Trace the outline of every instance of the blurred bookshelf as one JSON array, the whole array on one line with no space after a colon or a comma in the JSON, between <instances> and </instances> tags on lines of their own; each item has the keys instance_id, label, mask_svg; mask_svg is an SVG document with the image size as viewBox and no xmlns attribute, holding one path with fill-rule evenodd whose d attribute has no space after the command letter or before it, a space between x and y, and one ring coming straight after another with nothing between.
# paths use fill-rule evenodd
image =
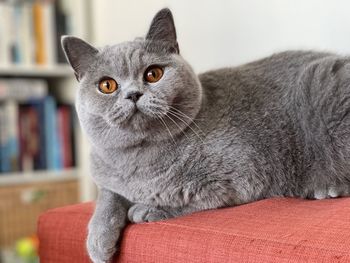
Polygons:
<instances>
[{"instance_id":1,"label":"blurred bookshelf","mask_svg":"<svg viewBox=\"0 0 350 263\"><path fill-rule=\"evenodd\" d=\"M71 169L67 169L60 171L40 171L20 173L4 174L0 177L0 184L2 187L5 186L19 185L32 183L43 182L54 182L68 180L77 180L78 169L72 168Z\"/></svg>"},{"instance_id":2,"label":"blurred bookshelf","mask_svg":"<svg viewBox=\"0 0 350 263\"><path fill-rule=\"evenodd\" d=\"M86 170L80 156L85 156L86 147L82 140L78 123L73 106L76 82L73 72L65 60L60 44L60 35L73 35L89 39L88 19L89 9L89 0L0 0L0 230L0 262L7 262L6 258L1 258L1 250L13 246L17 238L35 234L37 216L46 209L74 203L84 200L81 193L84 186L84 177ZM29 193L33 193L34 199L22 199Z\"/></svg>"},{"instance_id":3,"label":"blurred bookshelf","mask_svg":"<svg viewBox=\"0 0 350 263\"><path fill-rule=\"evenodd\" d=\"M18 65L5 67L4 66L0 66L0 76L15 77L37 77L42 78L40 77L47 78L68 77L72 77L73 72L70 66L63 64L57 64L59 65L49 66L39 66L35 65L31 66L22 66Z\"/></svg>"},{"instance_id":4,"label":"blurred bookshelf","mask_svg":"<svg viewBox=\"0 0 350 263\"><path fill-rule=\"evenodd\" d=\"M72 100L66 102L62 100L62 93L66 91L58 89L73 77L72 71L66 63L65 58L60 46L60 39L61 35L75 34L85 23L74 21L73 11L76 9L78 1L73 4L68 0L2 0L0 4L0 141L0 184L19 181L21 177L26 178L25 182L34 181L37 174L43 180L55 174L64 178L62 171L75 167L74 171L78 175L78 169L72 159L68 165L64 164L66 150L71 160L73 152L74 145L68 145L69 149L63 149L62 143L74 143L75 126L72 121L74 111L70 106ZM67 134L58 134L65 130ZM31 145L33 149L26 149ZM71 136L65 139L64 136ZM60 104L65 104L61 108Z\"/></svg>"}]
</instances>

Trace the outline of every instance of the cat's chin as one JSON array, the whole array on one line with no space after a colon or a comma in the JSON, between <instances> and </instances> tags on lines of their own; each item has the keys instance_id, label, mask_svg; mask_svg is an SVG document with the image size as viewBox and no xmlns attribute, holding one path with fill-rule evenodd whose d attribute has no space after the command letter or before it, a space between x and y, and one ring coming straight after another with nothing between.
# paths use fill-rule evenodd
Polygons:
<instances>
[{"instance_id":1,"label":"cat's chin","mask_svg":"<svg viewBox=\"0 0 350 263\"><path fill-rule=\"evenodd\" d=\"M146 115L138 109L136 108L133 113L128 119L126 122L126 124L132 126L136 126L145 123L147 116L148 115Z\"/></svg>"},{"instance_id":2,"label":"cat's chin","mask_svg":"<svg viewBox=\"0 0 350 263\"><path fill-rule=\"evenodd\" d=\"M114 128L119 128L131 130L140 131L146 129L151 125L150 123L154 117L152 117L136 108L131 112L131 113L120 116L118 118L108 117L110 118L105 118L106 123L110 126Z\"/></svg>"}]
</instances>

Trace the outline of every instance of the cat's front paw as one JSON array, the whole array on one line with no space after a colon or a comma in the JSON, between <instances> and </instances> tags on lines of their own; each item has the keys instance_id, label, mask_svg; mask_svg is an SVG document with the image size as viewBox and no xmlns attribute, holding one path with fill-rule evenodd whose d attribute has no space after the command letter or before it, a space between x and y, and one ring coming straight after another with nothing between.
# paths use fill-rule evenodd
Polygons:
<instances>
[{"instance_id":1,"label":"cat's front paw","mask_svg":"<svg viewBox=\"0 0 350 263\"><path fill-rule=\"evenodd\" d=\"M164 220L168 218L172 217L169 213L159 208L149 206L141 204L135 204L129 209L128 213L128 217L130 221L135 223L146 222L150 222Z\"/></svg>"},{"instance_id":2,"label":"cat's front paw","mask_svg":"<svg viewBox=\"0 0 350 263\"><path fill-rule=\"evenodd\" d=\"M116 251L117 246L117 242L119 238L121 230L111 229L96 223L90 223L89 228L87 240L87 250L92 262L97 263L105 263L110 262L113 256Z\"/></svg>"}]
</instances>

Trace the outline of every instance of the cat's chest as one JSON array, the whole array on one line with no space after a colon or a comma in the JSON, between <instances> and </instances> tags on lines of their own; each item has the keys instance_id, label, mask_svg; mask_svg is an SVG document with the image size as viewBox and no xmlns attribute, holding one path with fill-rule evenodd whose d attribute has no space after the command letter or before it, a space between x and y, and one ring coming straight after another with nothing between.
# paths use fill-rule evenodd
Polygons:
<instances>
[{"instance_id":1,"label":"cat's chest","mask_svg":"<svg viewBox=\"0 0 350 263\"><path fill-rule=\"evenodd\" d=\"M113 158L113 162L111 159L107 163L101 155L92 154L91 158L92 164L92 176L99 187L103 187L122 195L133 202L151 203L155 205L168 205L170 193L176 193L181 188L182 180L179 176L181 168L185 160L174 153L161 153L150 150L148 151L138 151L121 154L121 153L113 155L109 154L109 158Z\"/></svg>"}]
</instances>

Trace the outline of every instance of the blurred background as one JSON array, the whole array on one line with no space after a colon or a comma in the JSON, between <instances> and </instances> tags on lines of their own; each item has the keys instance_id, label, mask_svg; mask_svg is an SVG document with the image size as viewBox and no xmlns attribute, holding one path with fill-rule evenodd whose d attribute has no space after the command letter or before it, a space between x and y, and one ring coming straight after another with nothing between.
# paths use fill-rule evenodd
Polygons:
<instances>
[{"instance_id":1,"label":"blurred background","mask_svg":"<svg viewBox=\"0 0 350 263\"><path fill-rule=\"evenodd\" d=\"M350 54L350 2L346 0L197 0L150 0L146 1L132 0L125 1L121 0L0 0L0 262L38 262L36 252L38 244L35 234L38 214L48 209L75 203L93 200L97 193L89 175L89 146L79 127L74 108L74 101L76 80L62 53L59 40L61 35L76 35L97 46L131 40L138 36L144 36L155 13L165 6L172 10L177 29L180 52L198 72L216 68L242 64L286 49L310 49L335 52L341 54Z\"/></svg>"}]
</instances>

